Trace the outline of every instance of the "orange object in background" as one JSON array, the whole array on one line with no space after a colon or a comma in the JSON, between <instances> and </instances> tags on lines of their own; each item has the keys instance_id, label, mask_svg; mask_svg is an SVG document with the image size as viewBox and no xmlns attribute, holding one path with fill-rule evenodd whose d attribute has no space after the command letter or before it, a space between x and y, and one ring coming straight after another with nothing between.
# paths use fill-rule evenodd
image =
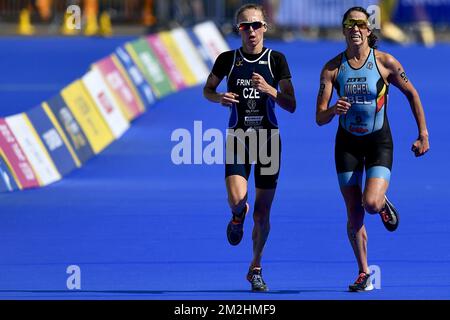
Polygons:
<instances>
[{"instance_id":1,"label":"orange object in background","mask_svg":"<svg viewBox=\"0 0 450 320\"><path fill-rule=\"evenodd\" d=\"M52 14L52 9L51 9L53 2L52 0L37 0L36 2L36 6L38 10L40 16L42 20L47 21L51 18Z\"/></svg>"},{"instance_id":2,"label":"orange object in background","mask_svg":"<svg viewBox=\"0 0 450 320\"><path fill-rule=\"evenodd\" d=\"M84 0L84 12L87 17L93 16L97 17L99 10L99 5L98 0Z\"/></svg>"},{"instance_id":3,"label":"orange object in background","mask_svg":"<svg viewBox=\"0 0 450 320\"><path fill-rule=\"evenodd\" d=\"M143 13L143 22L144 26L151 26L155 24L156 22L156 17L154 16L154 12L153 8L154 2L153 0L145 0L144 4Z\"/></svg>"}]
</instances>

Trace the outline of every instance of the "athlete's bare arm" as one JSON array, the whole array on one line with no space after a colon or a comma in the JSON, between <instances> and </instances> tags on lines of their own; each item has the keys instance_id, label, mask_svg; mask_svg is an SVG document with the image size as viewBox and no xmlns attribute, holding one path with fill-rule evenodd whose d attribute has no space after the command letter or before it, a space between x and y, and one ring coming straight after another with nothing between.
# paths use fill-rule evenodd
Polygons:
<instances>
[{"instance_id":1,"label":"athlete's bare arm","mask_svg":"<svg viewBox=\"0 0 450 320\"><path fill-rule=\"evenodd\" d=\"M294 90L291 79L284 79L279 82L279 85L280 91L278 92L277 93L275 101L284 109L292 113L295 112L296 108L296 100Z\"/></svg>"},{"instance_id":2,"label":"athlete's bare arm","mask_svg":"<svg viewBox=\"0 0 450 320\"><path fill-rule=\"evenodd\" d=\"M275 100L277 104L284 109L292 113L296 111L296 102L294 90L291 79L284 79L279 82L280 91L269 85L261 75L257 73L253 73L252 80L253 87L259 91L268 94L271 98Z\"/></svg>"},{"instance_id":3,"label":"athlete's bare arm","mask_svg":"<svg viewBox=\"0 0 450 320\"><path fill-rule=\"evenodd\" d=\"M220 103L225 106L232 106L233 103L239 103L237 94L229 92L223 93L218 93L216 90L221 81L219 78L212 73L211 72L203 89L203 94L205 98L212 102Z\"/></svg>"},{"instance_id":4,"label":"athlete's bare arm","mask_svg":"<svg viewBox=\"0 0 450 320\"><path fill-rule=\"evenodd\" d=\"M408 78L403 67L398 60L389 54L381 52L377 52L376 57L378 64L382 66L382 68L386 70L387 77L387 81L397 87L407 98L416 121L418 129L418 137L412 146L412 150L415 154L416 157L421 156L426 153L429 149L428 133L424 111L418 92Z\"/></svg>"},{"instance_id":5,"label":"athlete's bare arm","mask_svg":"<svg viewBox=\"0 0 450 320\"><path fill-rule=\"evenodd\" d=\"M335 105L329 108L329 106L333 91L333 84L335 80L337 75L340 62L340 55L327 62L322 71L320 77L320 86L317 98L316 109L316 123L321 126L328 123L332 120L335 115L345 114L348 110L350 108L351 104L346 101L346 97L339 97Z\"/></svg>"}]
</instances>

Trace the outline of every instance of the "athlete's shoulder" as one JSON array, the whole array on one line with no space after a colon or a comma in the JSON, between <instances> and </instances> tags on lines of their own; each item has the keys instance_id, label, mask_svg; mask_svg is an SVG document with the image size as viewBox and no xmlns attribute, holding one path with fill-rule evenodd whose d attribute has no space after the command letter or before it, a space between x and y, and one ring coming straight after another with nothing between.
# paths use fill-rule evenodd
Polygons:
<instances>
[{"instance_id":1,"label":"athlete's shoulder","mask_svg":"<svg viewBox=\"0 0 450 320\"><path fill-rule=\"evenodd\" d=\"M277 57L285 59L285 55L282 52L274 50L269 48L270 51L271 49L271 54L273 57Z\"/></svg>"},{"instance_id":2,"label":"athlete's shoulder","mask_svg":"<svg viewBox=\"0 0 450 320\"><path fill-rule=\"evenodd\" d=\"M335 72L339 69L342 59L342 53L340 53L325 63L324 68L323 66L322 72L331 72L331 73Z\"/></svg>"},{"instance_id":3,"label":"athlete's shoulder","mask_svg":"<svg viewBox=\"0 0 450 320\"><path fill-rule=\"evenodd\" d=\"M343 53L339 53L339 54L335 56L326 63L325 66L326 67L330 69L337 69L339 68L342 61L342 57Z\"/></svg>"},{"instance_id":4,"label":"athlete's shoulder","mask_svg":"<svg viewBox=\"0 0 450 320\"><path fill-rule=\"evenodd\" d=\"M230 51L225 51L220 54L219 55L216 59L213 66L212 73L220 79L223 79L230 71L232 67L234 58L234 50L228 50Z\"/></svg>"},{"instance_id":5,"label":"athlete's shoulder","mask_svg":"<svg viewBox=\"0 0 450 320\"><path fill-rule=\"evenodd\" d=\"M271 56L274 61L279 64L287 64L287 60L285 55L282 52L270 49L271 51Z\"/></svg>"},{"instance_id":6,"label":"athlete's shoulder","mask_svg":"<svg viewBox=\"0 0 450 320\"><path fill-rule=\"evenodd\" d=\"M270 57L271 55L271 59L275 64L276 65L280 66L281 65L287 65L287 61L285 55L282 53L278 51L270 49L268 50L271 50Z\"/></svg>"},{"instance_id":7,"label":"athlete's shoulder","mask_svg":"<svg viewBox=\"0 0 450 320\"><path fill-rule=\"evenodd\" d=\"M379 63L384 67L388 69L391 69L396 68L399 63L397 59L392 55L388 53L377 50L375 50L375 57L377 61L377 63Z\"/></svg>"},{"instance_id":8,"label":"athlete's shoulder","mask_svg":"<svg viewBox=\"0 0 450 320\"><path fill-rule=\"evenodd\" d=\"M227 50L229 51L225 51L219 54L216 60L217 62L217 60L221 61L225 61L233 58L234 56L235 50Z\"/></svg>"},{"instance_id":9,"label":"athlete's shoulder","mask_svg":"<svg viewBox=\"0 0 450 320\"><path fill-rule=\"evenodd\" d=\"M292 78L290 70L288 63L284 54L276 50L268 49L271 50L270 57L270 61L272 69L274 73L275 79L279 81Z\"/></svg>"}]
</instances>

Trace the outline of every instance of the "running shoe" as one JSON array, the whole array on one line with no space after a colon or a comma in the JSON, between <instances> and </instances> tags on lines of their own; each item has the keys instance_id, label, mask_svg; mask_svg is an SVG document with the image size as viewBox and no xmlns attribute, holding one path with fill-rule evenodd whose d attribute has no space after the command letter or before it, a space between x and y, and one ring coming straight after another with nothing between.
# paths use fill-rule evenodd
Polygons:
<instances>
[{"instance_id":1,"label":"running shoe","mask_svg":"<svg viewBox=\"0 0 450 320\"><path fill-rule=\"evenodd\" d=\"M385 227L388 231L392 232L396 230L399 224L399 214L397 210L393 205L388 199L385 195L385 206L381 212L380 213L381 218L383 223Z\"/></svg>"},{"instance_id":2,"label":"running shoe","mask_svg":"<svg viewBox=\"0 0 450 320\"><path fill-rule=\"evenodd\" d=\"M364 273L366 272L361 272L356 280L353 284L349 286L349 290L352 292L357 292L370 291L374 288L371 282L370 278L370 274Z\"/></svg>"},{"instance_id":3,"label":"running shoe","mask_svg":"<svg viewBox=\"0 0 450 320\"><path fill-rule=\"evenodd\" d=\"M238 245L241 241L243 236L243 230L244 222L246 215L249 210L249 206L246 202L246 206L243 212L242 211L240 215L238 215L234 213L233 214L232 218L228 224L227 229L227 238L230 244L234 246Z\"/></svg>"},{"instance_id":4,"label":"running shoe","mask_svg":"<svg viewBox=\"0 0 450 320\"><path fill-rule=\"evenodd\" d=\"M251 267L248 272L247 277L247 279L251 284L252 291L258 292L262 292L267 291L269 290L267 286L262 277L262 268L260 267Z\"/></svg>"}]
</instances>

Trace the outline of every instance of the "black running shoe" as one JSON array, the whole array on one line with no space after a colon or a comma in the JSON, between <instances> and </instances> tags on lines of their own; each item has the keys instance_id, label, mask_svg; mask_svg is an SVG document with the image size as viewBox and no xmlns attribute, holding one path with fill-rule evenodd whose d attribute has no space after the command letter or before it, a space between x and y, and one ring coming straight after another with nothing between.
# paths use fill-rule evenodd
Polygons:
<instances>
[{"instance_id":1,"label":"black running shoe","mask_svg":"<svg viewBox=\"0 0 450 320\"><path fill-rule=\"evenodd\" d=\"M241 241L243 236L243 230L244 222L246 215L249 210L249 206L246 202L246 206L243 212L239 216L234 213L232 218L227 227L227 238L230 244L234 246L238 245Z\"/></svg>"},{"instance_id":2,"label":"black running shoe","mask_svg":"<svg viewBox=\"0 0 450 320\"><path fill-rule=\"evenodd\" d=\"M361 272L358 277L356 281L351 285L349 286L349 290L352 292L357 292L370 291L374 288L371 282L370 278L370 274L365 273Z\"/></svg>"},{"instance_id":3,"label":"black running shoe","mask_svg":"<svg viewBox=\"0 0 450 320\"><path fill-rule=\"evenodd\" d=\"M392 232L396 230L399 224L399 214L397 210L393 205L388 199L385 195L385 206L383 210L380 213L381 218L384 225L387 230Z\"/></svg>"},{"instance_id":4,"label":"black running shoe","mask_svg":"<svg viewBox=\"0 0 450 320\"><path fill-rule=\"evenodd\" d=\"M251 283L252 291L258 292L262 292L267 291L269 290L267 286L262 277L262 269L259 267L253 267L249 269L247 276L247 280Z\"/></svg>"}]
</instances>

